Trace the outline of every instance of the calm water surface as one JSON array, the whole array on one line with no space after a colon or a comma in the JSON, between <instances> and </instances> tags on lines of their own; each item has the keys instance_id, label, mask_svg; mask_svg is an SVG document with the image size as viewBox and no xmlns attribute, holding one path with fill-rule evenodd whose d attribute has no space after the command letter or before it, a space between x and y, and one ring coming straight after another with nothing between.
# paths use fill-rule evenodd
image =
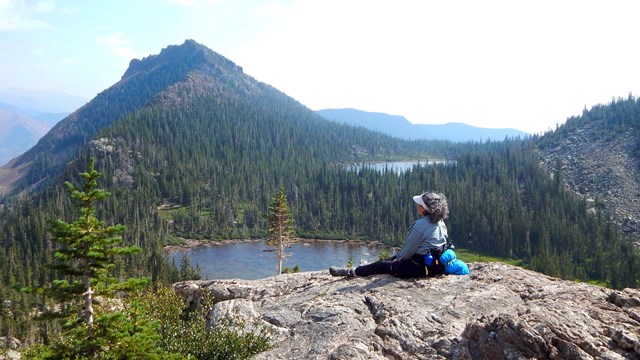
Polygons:
<instances>
[{"instance_id":1,"label":"calm water surface","mask_svg":"<svg viewBox=\"0 0 640 360\"><path fill-rule=\"evenodd\" d=\"M169 259L179 266L183 256L188 256L192 266L198 265L202 272L202 279L227 279L231 278L248 279L259 279L275 275L276 259L274 248L262 242L240 242L193 249L185 252L180 252L169 255ZM297 264L301 271L310 271L327 269L331 266L345 266L352 257L354 264L359 265L361 260L372 262L378 259L378 255L383 248L381 246L330 241L311 241L297 243L285 251L292 255L283 260L283 267L293 268Z\"/></svg>"},{"instance_id":2,"label":"calm water surface","mask_svg":"<svg viewBox=\"0 0 640 360\"><path fill-rule=\"evenodd\" d=\"M396 161L374 162L370 162L347 165L347 170L358 171L364 168L369 168L381 172L386 170L398 173L402 173L413 170L411 169L417 165L423 166L442 165L440 164L449 165L453 165L457 163L455 161L439 160L412 160L408 161Z\"/></svg>"}]
</instances>

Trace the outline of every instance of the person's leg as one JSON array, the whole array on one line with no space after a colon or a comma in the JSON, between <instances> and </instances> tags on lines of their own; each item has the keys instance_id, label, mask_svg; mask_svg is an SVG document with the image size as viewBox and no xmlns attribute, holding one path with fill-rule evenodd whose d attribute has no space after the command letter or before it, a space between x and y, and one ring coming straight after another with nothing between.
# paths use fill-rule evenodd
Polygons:
<instances>
[{"instance_id":1,"label":"person's leg","mask_svg":"<svg viewBox=\"0 0 640 360\"><path fill-rule=\"evenodd\" d=\"M391 261L384 260L380 260L370 264L359 266L355 269L355 275L360 276L367 276L377 274L393 274L395 269L394 265L399 263L394 263Z\"/></svg>"},{"instance_id":2,"label":"person's leg","mask_svg":"<svg viewBox=\"0 0 640 360\"><path fill-rule=\"evenodd\" d=\"M414 278L425 277L427 274L424 264L414 261L410 260L403 261L397 269L394 275L399 278Z\"/></svg>"},{"instance_id":3,"label":"person's leg","mask_svg":"<svg viewBox=\"0 0 640 360\"><path fill-rule=\"evenodd\" d=\"M367 276L377 274L393 274L398 263L399 262L395 262L385 260L381 260L376 262L354 268L330 267L329 271L332 276Z\"/></svg>"},{"instance_id":4,"label":"person's leg","mask_svg":"<svg viewBox=\"0 0 640 360\"><path fill-rule=\"evenodd\" d=\"M336 276L355 276L355 275L363 277L378 274L390 274L400 278L411 278L426 277L426 270L424 264L424 256L416 255L415 259L411 259L398 262L399 261L380 260L370 264L356 267L357 268L343 268L331 267L330 270L331 275Z\"/></svg>"},{"instance_id":5,"label":"person's leg","mask_svg":"<svg viewBox=\"0 0 640 360\"><path fill-rule=\"evenodd\" d=\"M333 266L329 268L329 271L332 276L355 276L355 271L354 273L355 268L349 268Z\"/></svg>"}]
</instances>

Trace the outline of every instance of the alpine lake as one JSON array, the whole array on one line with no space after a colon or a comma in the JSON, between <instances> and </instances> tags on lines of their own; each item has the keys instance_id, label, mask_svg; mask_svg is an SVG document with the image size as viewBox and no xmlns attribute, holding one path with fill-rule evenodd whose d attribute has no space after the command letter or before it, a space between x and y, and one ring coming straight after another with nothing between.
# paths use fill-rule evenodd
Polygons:
<instances>
[{"instance_id":1,"label":"alpine lake","mask_svg":"<svg viewBox=\"0 0 640 360\"><path fill-rule=\"evenodd\" d=\"M446 165L455 165L457 161L436 159L432 160L426 159L428 160L417 160L395 161L381 161L357 163L346 165L346 170L358 171L364 169L369 169L376 170L381 172L388 171L399 173L401 173L412 170L414 166L423 166Z\"/></svg>"},{"instance_id":2,"label":"alpine lake","mask_svg":"<svg viewBox=\"0 0 640 360\"><path fill-rule=\"evenodd\" d=\"M273 246L268 246L265 240L255 241L226 242L170 253L167 258L179 266L184 256L188 256L192 266L200 268L202 279L259 279L268 277L276 274L276 253ZM362 261L370 262L377 261L381 250L391 250L378 244L347 241L325 240L302 240L285 250L286 256L282 263L283 268L293 268L297 266L300 271L307 271L326 270L331 266L345 266L351 261L358 266Z\"/></svg>"}]
</instances>

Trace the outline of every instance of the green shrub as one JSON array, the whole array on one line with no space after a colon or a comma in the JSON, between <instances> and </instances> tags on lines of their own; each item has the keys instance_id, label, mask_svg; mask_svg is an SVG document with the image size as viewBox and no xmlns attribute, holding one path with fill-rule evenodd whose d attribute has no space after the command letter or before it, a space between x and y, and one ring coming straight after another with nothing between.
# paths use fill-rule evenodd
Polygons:
<instances>
[{"instance_id":1,"label":"green shrub","mask_svg":"<svg viewBox=\"0 0 640 360\"><path fill-rule=\"evenodd\" d=\"M76 324L55 338L46 345L39 345L29 348L22 354L24 359L151 359L184 359L180 353L171 353L158 346L160 338L158 323L148 318L144 309L135 302L127 305L125 311L98 314L94 322L91 326L85 323Z\"/></svg>"},{"instance_id":2,"label":"green shrub","mask_svg":"<svg viewBox=\"0 0 640 360\"><path fill-rule=\"evenodd\" d=\"M390 257L391 255L389 251L385 249L382 249L379 254L378 256L378 260L384 260Z\"/></svg>"},{"instance_id":3,"label":"green shrub","mask_svg":"<svg viewBox=\"0 0 640 360\"><path fill-rule=\"evenodd\" d=\"M345 266L348 268L350 268L354 267L354 261L353 256L350 256L348 261Z\"/></svg>"},{"instance_id":4,"label":"green shrub","mask_svg":"<svg viewBox=\"0 0 640 360\"><path fill-rule=\"evenodd\" d=\"M295 265L295 266L291 268L287 267L285 267L282 269L282 273L296 273L300 272L300 268L299 265Z\"/></svg>"},{"instance_id":5,"label":"green shrub","mask_svg":"<svg viewBox=\"0 0 640 360\"><path fill-rule=\"evenodd\" d=\"M197 308L188 308L183 299L170 288L165 287L153 292L138 295L137 299L148 314L149 318L158 323L160 338L158 346L169 353L178 353L190 358L203 359L245 359L270 348L270 335L264 327L258 326L256 331L248 331L243 322L227 320L217 324L215 328L210 327L210 310L213 304L213 299L205 295Z\"/></svg>"}]
</instances>

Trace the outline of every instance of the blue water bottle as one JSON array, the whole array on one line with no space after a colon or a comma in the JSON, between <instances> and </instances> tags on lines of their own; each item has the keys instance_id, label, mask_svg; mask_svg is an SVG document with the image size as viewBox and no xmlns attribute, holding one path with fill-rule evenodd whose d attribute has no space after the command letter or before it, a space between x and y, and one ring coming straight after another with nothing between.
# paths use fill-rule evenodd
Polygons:
<instances>
[{"instance_id":1,"label":"blue water bottle","mask_svg":"<svg viewBox=\"0 0 640 360\"><path fill-rule=\"evenodd\" d=\"M434 260L433 256L429 253L425 256L425 258L424 262L426 266L432 266L434 262Z\"/></svg>"}]
</instances>

